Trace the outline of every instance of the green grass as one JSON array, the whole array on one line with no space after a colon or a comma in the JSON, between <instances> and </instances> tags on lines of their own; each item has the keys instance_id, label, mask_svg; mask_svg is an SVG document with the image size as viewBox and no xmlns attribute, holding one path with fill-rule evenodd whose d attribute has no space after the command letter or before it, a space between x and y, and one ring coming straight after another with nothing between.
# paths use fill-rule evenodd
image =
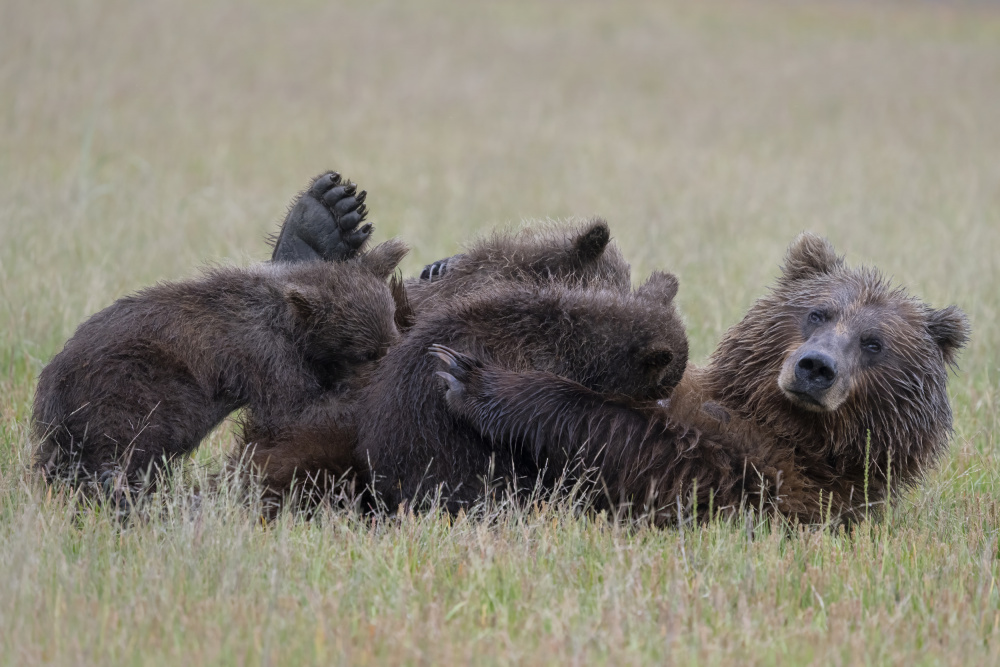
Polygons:
<instances>
[{"instance_id":1,"label":"green grass","mask_svg":"<svg viewBox=\"0 0 1000 667\"><path fill-rule=\"evenodd\" d=\"M0 603L0 661L9 664L170 664L421 663L982 664L1000 662L1000 445L997 441L1000 364L1000 13L989 6L851 2L575 3L351 2L73 2L14 0L0 7ZM954 443L941 464L881 522L844 532L791 533L741 521L663 532L574 516L565 506L491 510L488 521L430 515L374 521L343 513L259 527L248 509L223 496L194 509L177 493L161 515L123 527L101 512L80 512L31 478L26 430L36 375L84 317L149 282L193 275L202 264L257 261L293 193L326 167L342 170L367 188L379 239L401 234L414 248L403 266L409 274L490 227L535 219L606 215L638 279L657 267L677 272L694 361L701 361L774 276L786 244L803 228L827 235L850 262L873 262L935 306L957 303L969 314L974 335L950 387L956 418ZM197 463L212 466L231 443L223 428L199 451Z\"/></svg>"}]
</instances>

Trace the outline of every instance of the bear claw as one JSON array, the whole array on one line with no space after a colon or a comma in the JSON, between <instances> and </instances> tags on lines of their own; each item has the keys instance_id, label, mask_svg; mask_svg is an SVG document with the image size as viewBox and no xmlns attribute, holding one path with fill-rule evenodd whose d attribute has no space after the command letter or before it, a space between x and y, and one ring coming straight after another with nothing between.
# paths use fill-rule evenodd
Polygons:
<instances>
[{"instance_id":1,"label":"bear claw","mask_svg":"<svg viewBox=\"0 0 1000 667\"><path fill-rule=\"evenodd\" d=\"M449 263L454 260L463 256L462 254L442 259L425 266L418 279L433 282L442 278L449 268Z\"/></svg>"},{"instance_id":2,"label":"bear claw","mask_svg":"<svg viewBox=\"0 0 1000 667\"><path fill-rule=\"evenodd\" d=\"M444 369L436 371L435 375L443 380L446 385L444 398L451 410L457 414L463 414L467 408L466 404L470 397L469 389L470 383L477 379L476 375L483 365L475 358L458 352L440 344L432 344L428 349L428 353L442 362Z\"/></svg>"},{"instance_id":3,"label":"bear claw","mask_svg":"<svg viewBox=\"0 0 1000 667\"><path fill-rule=\"evenodd\" d=\"M437 344L431 344L428 349L430 355L436 357L447 364L447 371L459 381L463 381L467 380L470 373L483 366L477 359L472 357L458 352L443 345Z\"/></svg>"},{"instance_id":4,"label":"bear claw","mask_svg":"<svg viewBox=\"0 0 1000 667\"><path fill-rule=\"evenodd\" d=\"M341 181L341 175L336 172L328 172L316 179L310 188L309 193L314 197L318 198L331 188L337 186Z\"/></svg>"},{"instance_id":5,"label":"bear claw","mask_svg":"<svg viewBox=\"0 0 1000 667\"><path fill-rule=\"evenodd\" d=\"M461 396L464 392L464 385L457 379L449 373L442 371L438 371L434 374L443 379L448 384L447 394L450 396Z\"/></svg>"}]
</instances>

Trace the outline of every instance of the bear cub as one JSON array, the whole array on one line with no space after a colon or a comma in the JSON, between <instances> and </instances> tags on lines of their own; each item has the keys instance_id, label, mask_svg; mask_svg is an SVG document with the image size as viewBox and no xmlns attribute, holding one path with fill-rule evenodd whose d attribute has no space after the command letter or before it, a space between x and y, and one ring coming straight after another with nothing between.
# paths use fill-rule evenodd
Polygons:
<instances>
[{"instance_id":1,"label":"bear cub","mask_svg":"<svg viewBox=\"0 0 1000 667\"><path fill-rule=\"evenodd\" d=\"M489 487L499 483L533 487L545 467L527 452L505 450L450 412L432 374L437 362L427 351L432 344L444 344L513 371L543 370L570 378L598 392L625 397L650 406L669 395L684 373L688 353L685 331L673 303L679 285L672 274L656 273L638 289L572 287L557 279L537 284L499 280L482 282L471 294L441 303L421 314L402 342L383 359L359 397L364 410L358 412L356 460L371 472L372 484L380 500L393 510L402 503L420 507L437 495L452 514L487 496ZM548 485L564 471L545 469L542 483ZM607 226L602 222L578 231L581 237ZM590 263L601 257L585 245ZM610 237L602 236L602 250Z\"/></svg>"},{"instance_id":2,"label":"bear cub","mask_svg":"<svg viewBox=\"0 0 1000 667\"><path fill-rule=\"evenodd\" d=\"M609 244L610 231L604 219L596 218L581 225L539 225L513 232L501 231L474 242L465 252L427 265L419 278L405 281L406 293L411 306L417 313L500 281L543 286L555 282L571 287L600 287L625 291L630 290L630 267L617 247ZM357 192L357 184L344 180L337 172L327 172L316 177L293 203L274 240L273 261L292 262L319 260L340 261L354 257L361 251L373 231L371 223L362 224L368 212L365 191Z\"/></svg>"},{"instance_id":3,"label":"bear cub","mask_svg":"<svg viewBox=\"0 0 1000 667\"><path fill-rule=\"evenodd\" d=\"M108 475L123 473L132 485L163 461L191 453L210 430L236 409L246 408L257 429L275 428L296 418L297 411L326 392L337 391L341 384L385 354L398 340L394 295L387 281L408 248L394 239L357 258L343 262L266 263L244 268L216 268L195 280L159 284L121 299L85 321L41 373L35 396L32 427L37 446L34 459L48 480L63 479L73 482L108 481Z\"/></svg>"},{"instance_id":4,"label":"bear cub","mask_svg":"<svg viewBox=\"0 0 1000 667\"><path fill-rule=\"evenodd\" d=\"M584 223L575 225L555 224L533 226L512 232L497 231L470 245L465 252L433 263L424 268L419 278L408 280L406 284L408 299L415 311L420 312L498 283L515 283L542 287L556 283L569 288L599 288L626 292L631 289L630 267L616 245L611 243L610 230L606 220L594 218Z\"/></svg>"}]
</instances>

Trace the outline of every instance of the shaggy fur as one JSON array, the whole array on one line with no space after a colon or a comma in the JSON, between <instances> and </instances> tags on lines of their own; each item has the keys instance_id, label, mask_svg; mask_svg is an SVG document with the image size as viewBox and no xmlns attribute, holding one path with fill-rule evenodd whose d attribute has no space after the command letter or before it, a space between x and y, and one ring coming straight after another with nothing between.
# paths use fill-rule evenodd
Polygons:
<instances>
[{"instance_id":1,"label":"shaggy fur","mask_svg":"<svg viewBox=\"0 0 1000 667\"><path fill-rule=\"evenodd\" d=\"M472 296L439 306L421 318L399 346L394 347L376 369L370 384L361 392L364 409L358 412L359 441L355 457L371 470L376 492L391 509L404 502L421 506L425 497L440 494L446 507L453 512L483 497L493 483L533 485L540 469L536 461L509 450L495 457L492 442L449 413L431 371L437 362L426 354L431 343L446 343L516 373L536 369L570 378L593 391L651 402L667 396L681 378L687 360L687 341L672 303L678 284L671 274L656 274L633 293L604 289L576 289L557 284L541 288L508 283L482 287Z\"/></svg>"},{"instance_id":2,"label":"shaggy fur","mask_svg":"<svg viewBox=\"0 0 1000 667\"><path fill-rule=\"evenodd\" d=\"M466 252L437 262L425 268L420 279L406 281L407 295L416 312L451 302L472 292L499 282L541 286L557 283L569 288L600 288L626 292L630 289L630 267L615 244L610 244L610 230L604 219L596 218L580 225L554 225L523 229L515 233L497 232L471 245Z\"/></svg>"},{"instance_id":3,"label":"shaggy fur","mask_svg":"<svg viewBox=\"0 0 1000 667\"><path fill-rule=\"evenodd\" d=\"M245 268L214 269L198 280L161 284L124 298L87 320L41 373L34 403L33 430L38 446L34 459L49 479L56 477L82 481L122 470L133 483L160 461L191 453L209 431L234 410L246 407L255 429L276 429L295 419L298 411L383 355L399 336L393 320L396 306L386 281L407 249L401 242L391 240L358 259L345 262L272 263Z\"/></svg>"},{"instance_id":4,"label":"shaggy fur","mask_svg":"<svg viewBox=\"0 0 1000 667\"><path fill-rule=\"evenodd\" d=\"M710 498L716 509L764 506L801 522L819 522L829 515L850 520L879 507L896 491L919 480L945 449L953 423L946 390L947 370L969 337L967 318L955 307L935 310L887 283L874 268L849 269L824 239L804 234L791 246L778 284L728 331L705 369L690 369L665 407L651 410L632 401L607 396L558 375L537 370L520 372L447 351L442 356L447 406L479 434L515 453L528 451L537 465L565 465L572 461L594 470L609 507L633 506L661 522L677 520L677 514L708 510Z\"/></svg>"},{"instance_id":5,"label":"shaggy fur","mask_svg":"<svg viewBox=\"0 0 1000 667\"><path fill-rule=\"evenodd\" d=\"M626 291L630 288L630 268L616 246L609 245L610 231L604 219L596 218L581 225L549 225L523 229L514 233L498 232L471 245L466 252L437 262L425 268L421 278L406 281L408 298L413 309L419 311L434 304L449 302L472 291L499 281L543 286L554 281L570 287L596 286ZM316 177L293 203L274 242L272 261L295 262L316 260L341 261L358 255L374 229L370 223L363 224L368 212L365 191L357 192L357 185L344 179L337 172L327 172Z\"/></svg>"},{"instance_id":6,"label":"shaggy fur","mask_svg":"<svg viewBox=\"0 0 1000 667\"><path fill-rule=\"evenodd\" d=\"M416 498L442 484L457 506L482 494L481 478L488 476L490 448L477 437L479 451L469 459L453 460L451 441L465 443L468 434L447 432L456 428L426 377L426 346L440 337L464 341L477 350L491 351L517 368L530 368L533 362L611 391L664 395L681 377L687 356L686 339L671 302L677 287L675 277L658 273L635 295L630 295L629 267L611 241L607 223L599 219L582 224L494 234L473 244L464 255L452 259L448 274L406 283L405 306L396 309L401 330L417 322L414 332L420 342L392 351L365 390L365 381L354 383L355 390L311 407L298 422L274 433L248 429L232 460L250 461L270 499L289 491L293 481L309 496L330 489L336 479L359 473L366 482L369 466L378 466L377 486L390 506ZM616 369L598 361L608 350L622 366ZM566 337L575 332L593 336L588 342L573 343ZM646 332L635 339L621 338L644 327ZM515 474L509 465L498 476L508 479ZM626 367L638 371L633 378L623 372ZM625 319L615 323L611 317L614 312ZM659 324L648 323L650 317L662 317ZM440 428L440 439L427 433ZM360 422L363 442L356 442ZM644 325L631 322L636 317L644 318Z\"/></svg>"},{"instance_id":7,"label":"shaggy fur","mask_svg":"<svg viewBox=\"0 0 1000 667\"><path fill-rule=\"evenodd\" d=\"M357 440L357 411L361 406L357 393L368 383L373 365L369 365L351 380L344 383L339 392L329 392L304 406L293 421L284 423L278 428L264 427L252 421L244 423L238 446L231 452L227 467L246 481L253 481L261 495L266 517L273 518L287 501L291 500L293 505L308 510L325 500L331 500L336 490L346 499L353 500L368 487L369 479L366 467L355 460L354 451Z\"/></svg>"}]
</instances>

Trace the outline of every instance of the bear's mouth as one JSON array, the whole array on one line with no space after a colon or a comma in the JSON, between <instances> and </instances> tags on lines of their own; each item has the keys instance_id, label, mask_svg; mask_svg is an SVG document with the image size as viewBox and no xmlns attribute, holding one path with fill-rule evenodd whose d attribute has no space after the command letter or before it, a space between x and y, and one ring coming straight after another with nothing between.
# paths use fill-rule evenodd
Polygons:
<instances>
[{"instance_id":1,"label":"bear's mouth","mask_svg":"<svg viewBox=\"0 0 1000 667\"><path fill-rule=\"evenodd\" d=\"M786 388L782 388L783 393L794 403L801 407L814 412L824 412L828 411L827 407L807 392L801 392Z\"/></svg>"}]
</instances>

